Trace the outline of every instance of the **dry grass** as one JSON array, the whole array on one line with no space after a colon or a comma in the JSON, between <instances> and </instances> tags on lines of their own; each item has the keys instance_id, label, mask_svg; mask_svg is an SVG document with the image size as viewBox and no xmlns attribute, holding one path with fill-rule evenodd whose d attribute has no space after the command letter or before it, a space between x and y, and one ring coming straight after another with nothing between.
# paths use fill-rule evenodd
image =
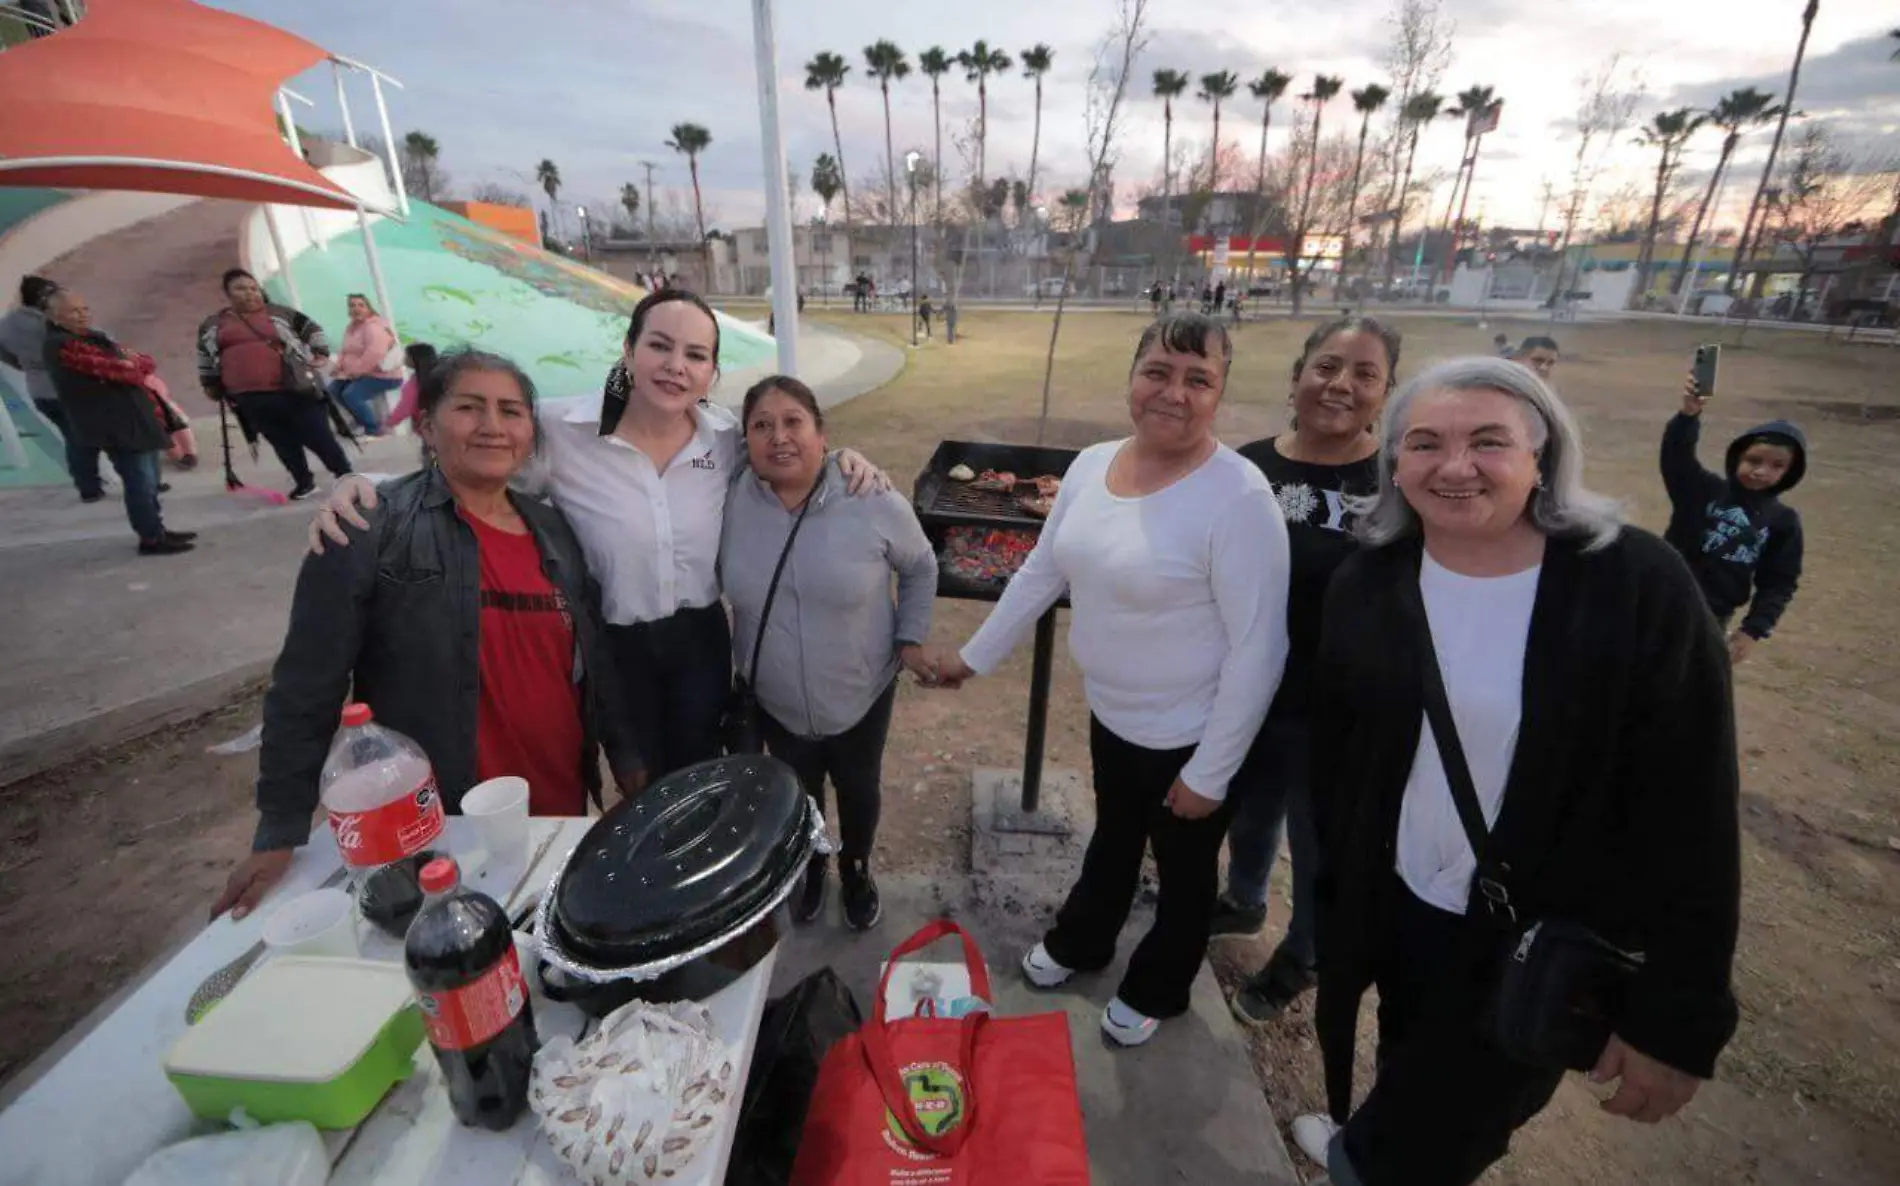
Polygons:
<instances>
[{"instance_id":1,"label":"dry grass","mask_svg":"<svg viewBox=\"0 0 1900 1186\"><path fill-rule=\"evenodd\" d=\"M1715 1084L1681 1123L1643 1132L1600 1118L1584 1089L1568 1085L1555 1107L1526 1133L1495 1181L1782 1181L1820 1171L1833 1181L1888 1181L1900 1142L1900 838L1900 563L1900 473L1892 462L1900 447L1900 351L1829 343L1818 335L1755 333L1746 347L1724 349L1725 390L1708 411L1708 459L1736 432L1769 417L1796 417L1812 435L1810 476L1791 501L1802 511L1807 533L1807 576L1782 628L1738 675L1745 796L1744 926L1736 976L1744 1023ZM925 344L895 382L832 413L831 439L861 448L906 484L941 438L1033 439L1050 317L972 310L959 345ZM1668 512L1655 467L1658 441L1695 345L1733 332L1661 321L1560 327L1565 359L1557 379L1587 433L1590 483L1627 501L1637 522L1659 530ZM907 690L893 735L892 782L907 760L933 767L912 789L933 820L956 817L960 780L939 777L951 745L1006 763L1016 760L1024 670L994 681L1001 695L951 703ZM1076 446L1122 434L1128 353L1145 318L1135 313L1082 311L1065 318L1051 403L1050 443ZM1314 323L1277 320L1240 326L1220 432L1233 445L1279 428L1293 354ZM1280 1119L1318 1105L1320 1082L1309 1021L1299 1013L1261 1035L1255 1053ZM1488 351L1492 332L1546 332L1549 323L1529 321L1480 328L1469 318L1405 318L1405 375L1438 356ZM1086 759L1079 679L1064 655L1052 715L1050 764L1080 766ZM962 831L931 828L885 842L893 864L945 865L961 857L918 851L954 843ZM904 347L909 325L903 316L810 311L818 319ZM978 620L978 607L940 602L939 637L962 637ZM1217 962L1259 960L1265 949L1240 949Z\"/></svg>"}]
</instances>

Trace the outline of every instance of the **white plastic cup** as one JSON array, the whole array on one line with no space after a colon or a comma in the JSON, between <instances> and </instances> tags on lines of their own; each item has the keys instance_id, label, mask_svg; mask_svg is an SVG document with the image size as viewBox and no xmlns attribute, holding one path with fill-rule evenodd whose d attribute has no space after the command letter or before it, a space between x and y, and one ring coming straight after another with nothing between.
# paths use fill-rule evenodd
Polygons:
<instances>
[{"instance_id":1,"label":"white plastic cup","mask_svg":"<svg viewBox=\"0 0 1900 1186\"><path fill-rule=\"evenodd\" d=\"M266 918L262 933L263 941L274 955L322 956L348 958L360 957L354 900L342 889L329 888L311 891L290 900Z\"/></svg>"},{"instance_id":2,"label":"white plastic cup","mask_svg":"<svg viewBox=\"0 0 1900 1186\"><path fill-rule=\"evenodd\" d=\"M465 862L475 870L494 862L507 863L519 862L526 857L529 835L529 784L523 777L505 776L481 782L465 793L461 803L461 813L474 824L479 848Z\"/></svg>"}]
</instances>

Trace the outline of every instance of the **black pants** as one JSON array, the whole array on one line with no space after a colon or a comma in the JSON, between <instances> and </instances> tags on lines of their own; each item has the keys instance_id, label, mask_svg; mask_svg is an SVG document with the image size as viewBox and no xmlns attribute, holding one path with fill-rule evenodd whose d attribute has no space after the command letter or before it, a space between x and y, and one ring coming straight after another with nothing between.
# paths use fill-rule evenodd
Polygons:
<instances>
[{"instance_id":1,"label":"black pants","mask_svg":"<svg viewBox=\"0 0 1900 1186\"><path fill-rule=\"evenodd\" d=\"M719 756L721 749L719 725L731 690L731 646L729 625L723 605L682 609L667 618L626 626L608 626L608 640L649 779L655 780L681 768Z\"/></svg>"},{"instance_id":2,"label":"black pants","mask_svg":"<svg viewBox=\"0 0 1900 1186\"><path fill-rule=\"evenodd\" d=\"M1351 1165L1330 1167L1338 1186L1467 1186L1508 1151L1510 1137L1547 1105L1562 1078L1562 1072L1529 1068L1507 1058L1483 1038L1478 1023L1489 989L1489 967L1496 950L1470 943L1464 918L1423 902L1401 883L1391 888L1396 904L1376 984L1379 991L1377 1076L1370 1092L1335 1143L1333 1161L1342 1150Z\"/></svg>"},{"instance_id":3,"label":"black pants","mask_svg":"<svg viewBox=\"0 0 1900 1186\"><path fill-rule=\"evenodd\" d=\"M858 722L839 734L808 739L792 733L768 713L761 714L768 753L791 766L822 811L826 806L825 784L828 777L837 794L837 818L844 860L868 860L873 849L881 805L881 766L892 715L896 685L894 680Z\"/></svg>"},{"instance_id":4,"label":"black pants","mask_svg":"<svg viewBox=\"0 0 1900 1186\"><path fill-rule=\"evenodd\" d=\"M1125 1004L1152 1018L1169 1018L1187 1011L1192 984L1204 957L1218 892L1218 857L1230 813L1226 805L1207 818L1189 821L1176 816L1164 804L1167 794L1195 747L1158 751L1139 747L1117 736L1091 716L1090 746L1097 818L1078 879L1043 942L1054 961L1075 970L1099 970L1113 962L1116 941L1138 890L1144 851L1152 844L1160 882L1156 919L1133 953L1117 993Z\"/></svg>"},{"instance_id":5,"label":"black pants","mask_svg":"<svg viewBox=\"0 0 1900 1186\"><path fill-rule=\"evenodd\" d=\"M246 418L269 443L296 484L301 487L313 481L312 474L303 454L307 448L334 476L341 477L351 472L351 464L329 425L325 400L309 394L287 391L245 393L239 396Z\"/></svg>"}]
</instances>

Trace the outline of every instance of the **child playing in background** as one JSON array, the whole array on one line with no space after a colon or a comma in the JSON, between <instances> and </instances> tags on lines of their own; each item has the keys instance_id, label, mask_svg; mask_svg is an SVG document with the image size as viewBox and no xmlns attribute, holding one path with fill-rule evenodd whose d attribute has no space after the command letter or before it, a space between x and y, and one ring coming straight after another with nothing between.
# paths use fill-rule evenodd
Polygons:
<instances>
[{"instance_id":1,"label":"child playing in background","mask_svg":"<svg viewBox=\"0 0 1900 1186\"><path fill-rule=\"evenodd\" d=\"M1746 606L1741 623L1728 636L1732 662L1742 662L1755 644L1769 636L1796 591L1802 567L1803 537L1799 514L1778 499L1801 481L1806 469L1806 440L1801 428L1783 419L1763 424L1734 439L1727 448L1724 475L1703 469L1696 456L1701 411L1714 392L1702 392L1692 377L1685 388L1681 411L1666 426L1661 449L1661 472L1673 507L1666 538L1686 559L1713 613L1727 630L1734 614Z\"/></svg>"},{"instance_id":2,"label":"child playing in background","mask_svg":"<svg viewBox=\"0 0 1900 1186\"><path fill-rule=\"evenodd\" d=\"M438 357L436 349L428 343L412 342L404 348L405 359L410 372L400 389L396 403L383 427L386 433L393 433L398 426L414 418L417 407L420 380L435 364Z\"/></svg>"}]
</instances>

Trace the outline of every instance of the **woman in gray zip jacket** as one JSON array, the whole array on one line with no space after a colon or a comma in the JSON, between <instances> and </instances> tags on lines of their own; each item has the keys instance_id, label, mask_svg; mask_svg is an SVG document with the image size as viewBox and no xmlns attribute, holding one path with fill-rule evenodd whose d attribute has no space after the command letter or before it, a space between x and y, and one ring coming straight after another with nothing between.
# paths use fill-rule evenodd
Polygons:
<instances>
[{"instance_id":1,"label":"woman in gray zip jacket","mask_svg":"<svg viewBox=\"0 0 1900 1186\"><path fill-rule=\"evenodd\" d=\"M736 670L748 677L774 571L790 539L792 543L763 632L755 686L768 752L790 764L822 809L827 775L837 794L841 851L840 876L846 921L860 931L877 923L881 909L868 864L879 814L881 766L900 666L923 675L920 647L927 639L938 576L935 555L907 501L895 491L851 498L836 461L828 461L822 412L810 387L788 376L769 376L747 391L741 413L751 470L734 481L726 509L720 555L722 587L732 609ZM823 909L828 858L814 856L793 906L798 921L810 921Z\"/></svg>"}]
</instances>

